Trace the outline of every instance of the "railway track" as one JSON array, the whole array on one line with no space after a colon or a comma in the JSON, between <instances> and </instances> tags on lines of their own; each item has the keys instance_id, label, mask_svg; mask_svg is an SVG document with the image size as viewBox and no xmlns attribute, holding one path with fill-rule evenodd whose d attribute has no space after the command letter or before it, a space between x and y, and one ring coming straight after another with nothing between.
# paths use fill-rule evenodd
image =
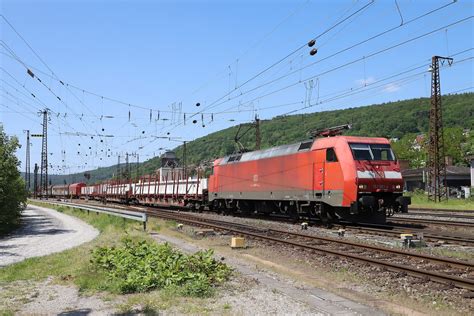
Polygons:
<instances>
[{"instance_id":1,"label":"railway track","mask_svg":"<svg viewBox=\"0 0 474 316\"><path fill-rule=\"evenodd\" d=\"M459 214L448 213L426 212L408 212L410 213L405 213L400 215L404 218L411 216L429 216L443 218L454 218L459 219L474 220L474 212L471 214L467 213ZM396 214L396 218L400 217Z\"/></svg>"},{"instance_id":2,"label":"railway track","mask_svg":"<svg viewBox=\"0 0 474 316\"><path fill-rule=\"evenodd\" d=\"M470 214L474 215L474 210L470 210L454 209L438 209L422 208L410 207L408 211L410 213L414 211L417 212L426 212L445 213L455 213Z\"/></svg>"},{"instance_id":3,"label":"railway track","mask_svg":"<svg viewBox=\"0 0 474 316\"><path fill-rule=\"evenodd\" d=\"M440 225L454 227L470 228L474 228L474 222L456 221L439 220L433 219L419 218L397 217L392 217L388 220L391 222L400 223L411 223L429 225Z\"/></svg>"},{"instance_id":4,"label":"railway track","mask_svg":"<svg viewBox=\"0 0 474 316\"><path fill-rule=\"evenodd\" d=\"M392 271L402 272L415 277L427 278L432 281L467 289L474 292L474 280L469 276L474 275L474 263L432 256L400 250L358 243L340 239L310 235L274 229L263 229L248 225L206 218L168 210L146 209L148 215L176 221L190 225L204 227L222 231L226 231L247 236L258 239L332 255L348 258L361 262L368 263L385 268Z\"/></svg>"},{"instance_id":5,"label":"railway track","mask_svg":"<svg viewBox=\"0 0 474 316\"><path fill-rule=\"evenodd\" d=\"M398 237L403 233L423 233L424 240L435 242L439 241L458 244L468 246L474 246L474 236L450 232L440 231L430 231L423 228L408 227L397 225L386 225L361 223L357 224L346 222L347 223L337 224L336 226L361 233L376 235L381 235ZM119 204L109 205L106 206L118 209L132 209L136 211L144 209L146 207L140 206L127 206ZM289 222L288 218L284 217L273 217L264 219L276 221ZM78 204L91 206L92 205L88 202L81 200ZM104 207L104 204L92 203L94 206ZM182 212L179 214L187 214Z\"/></svg>"},{"instance_id":6,"label":"railway track","mask_svg":"<svg viewBox=\"0 0 474 316\"><path fill-rule=\"evenodd\" d=\"M400 250L353 242L342 239L316 236L274 229L264 229L253 226L197 216L189 213L149 208L141 208L150 216L158 217L163 219L172 220L189 225L208 228L219 231L231 232L235 234L242 235L276 244L298 248L350 259L384 268L385 269L444 284L474 291L474 263L432 256ZM68 206L76 206L71 203L63 203ZM97 208L105 208L97 206L93 206Z\"/></svg>"},{"instance_id":7,"label":"railway track","mask_svg":"<svg viewBox=\"0 0 474 316\"><path fill-rule=\"evenodd\" d=\"M382 225L375 225L369 224L360 226L355 224L351 225L350 226L346 225L340 225L340 227L350 230L359 232L361 233L377 235L384 235L398 237L404 233L422 233L425 240L435 242L440 241L468 246L474 246L474 236L467 235L463 234L457 234L449 232L439 231L429 231L425 229L413 228L406 228L398 226Z\"/></svg>"}]
</instances>

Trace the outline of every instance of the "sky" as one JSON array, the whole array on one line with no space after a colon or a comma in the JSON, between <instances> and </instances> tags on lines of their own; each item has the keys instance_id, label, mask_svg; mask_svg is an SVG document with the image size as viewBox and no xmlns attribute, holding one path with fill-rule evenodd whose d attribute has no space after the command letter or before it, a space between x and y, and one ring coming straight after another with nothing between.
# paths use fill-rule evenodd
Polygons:
<instances>
[{"instance_id":1,"label":"sky","mask_svg":"<svg viewBox=\"0 0 474 316\"><path fill-rule=\"evenodd\" d=\"M317 112L429 96L431 75L428 68L433 55L453 56L454 62L450 67L446 64L441 67L441 93L473 92L474 81L473 54L473 1L347 0L197 1L44 1L2 0L0 23L0 121L7 135L18 137L22 146L17 153L24 171L27 129L34 134L42 134L42 117L37 113L47 107L49 111L48 135L49 173L66 174L112 165L129 153L130 161L147 160L181 144L225 128L250 121L257 115L261 119L269 119L275 116ZM42 138L31 138L31 172L35 163L40 164ZM306 44L313 38L316 42L311 48Z\"/></svg>"}]
</instances>

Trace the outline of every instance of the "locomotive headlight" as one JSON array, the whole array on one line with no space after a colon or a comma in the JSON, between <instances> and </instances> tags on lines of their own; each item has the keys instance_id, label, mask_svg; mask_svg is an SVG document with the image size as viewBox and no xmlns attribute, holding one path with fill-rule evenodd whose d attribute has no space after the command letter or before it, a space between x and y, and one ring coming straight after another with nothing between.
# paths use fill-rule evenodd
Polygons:
<instances>
[{"instance_id":1,"label":"locomotive headlight","mask_svg":"<svg viewBox=\"0 0 474 316\"><path fill-rule=\"evenodd\" d=\"M367 189L367 185L365 184L361 184L357 187L360 189Z\"/></svg>"},{"instance_id":2,"label":"locomotive headlight","mask_svg":"<svg viewBox=\"0 0 474 316\"><path fill-rule=\"evenodd\" d=\"M399 184L395 186L395 189L401 189L401 184L400 186Z\"/></svg>"}]
</instances>

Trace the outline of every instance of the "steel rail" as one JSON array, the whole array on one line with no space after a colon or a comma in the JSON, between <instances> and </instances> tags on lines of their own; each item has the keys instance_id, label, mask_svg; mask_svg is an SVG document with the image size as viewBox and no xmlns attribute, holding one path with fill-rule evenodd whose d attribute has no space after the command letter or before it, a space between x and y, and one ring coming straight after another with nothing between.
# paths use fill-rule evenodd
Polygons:
<instances>
[{"instance_id":1,"label":"steel rail","mask_svg":"<svg viewBox=\"0 0 474 316\"><path fill-rule=\"evenodd\" d=\"M460 214L447 214L447 212L441 212L437 214L435 213L437 212L409 212L411 213L398 214L390 218L410 218L410 216L428 216L446 218L454 218L461 219L474 220L474 213L471 215L467 215L466 213Z\"/></svg>"},{"instance_id":2,"label":"steel rail","mask_svg":"<svg viewBox=\"0 0 474 316\"><path fill-rule=\"evenodd\" d=\"M408 210L410 214L410 211L430 211L441 212L466 213L472 213L474 216L474 210L456 209L446 209L442 208L436 209L430 208L414 207L410 207Z\"/></svg>"},{"instance_id":3,"label":"steel rail","mask_svg":"<svg viewBox=\"0 0 474 316\"><path fill-rule=\"evenodd\" d=\"M465 227L474 227L474 223L472 222L449 221L437 220L424 219L416 218L402 218L398 217L396 218L392 217L391 216L390 221L397 222L402 222L427 224L444 225L448 226Z\"/></svg>"},{"instance_id":4,"label":"steel rail","mask_svg":"<svg viewBox=\"0 0 474 316\"><path fill-rule=\"evenodd\" d=\"M378 259L364 257L354 254L324 248L269 236L262 235L262 230L258 228L242 224L203 218L168 210L151 210L145 207L145 211L148 215L169 219L176 220L197 226L202 226L220 230L228 231L260 239L273 241L273 242L291 245L297 247L331 254L336 256L347 257L360 262L366 262L398 272L404 272L416 277L427 278L432 281L467 289L474 290L474 280L426 270L421 270L411 267L383 261ZM384 248L335 239L327 237L321 237L273 229L264 229L263 233L268 232L272 232L323 241L336 243L373 250L379 252L384 252L448 264L468 269L474 267L474 264L469 262L462 262L446 258L441 258L420 254L411 253L394 249ZM222 225L240 226L241 229L234 228ZM71 207L83 205L78 204L68 203ZM253 232L248 230L259 230L260 233ZM100 206L90 208L100 209Z\"/></svg>"},{"instance_id":5,"label":"steel rail","mask_svg":"<svg viewBox=\"0 0 474 316\"><path fill-rule=\"evenodd\" d=\"M277 229L270 228L268 229L259 229L263 232L270 232L289 235L297 237L309 238L310 239L336 243L383 252L412 257L432 261L436 261L441 263L455 265L464 268L474 268L474 262L467 262L455 260L448 258L442 258L429 255L421 254L394 249L358 243L356 242L328 237L317 236L300 233L286 231ZM248 229L256 229L256 228L245 224L235 223L187 215L186 216L187 218L195 220L219 224L228 224L234 226L239 226ZM147 210L147 214L153 215L155 210ZM184 215L180 213L180 219ZM169 211L160 211L164 213Z\"/></svg>"},{"instance_id":6,"label":"steel rail","mask_svg":"<svg viewBox=\"0 0 474 316\"><path fill-rule=\"evenodd\" d=\"M370 233L371 232L379 234L388 234L396 236L404 233L415 232L419 233L423 233L423 238L430 240L440 240L445 241L454 242L467 245L470 244L474 244L474 238L467 238L463 236L445 235L440 235L444 233L439 231L439 234L434 234L431 232L424 232L423 230L413 229L407 230L409 229L388 229L359 226L348 227L344 226L346 229L357 230L362 232L366 232Z\"/></svg>"},{"instance_id":7,"label":"steel rail","mask_svg":"<svg viewBox=\"0 0 474 316\"><path fill-rule=\"evenodd\" d=\"M386 268L393 271L406 273L416 277L427 278L432 281L462 288L470 290L474 290L474 280L459 277L427 270L419 270L415 268L398 264L382 261L378 259L364 257L354 254L338 251L301 243L260 234L217 224L177 216L178 214L174 214L168 211L158 211L151 212L147 210L148 214L159 217L176 220L197 226L202 226L220 230L229 231L239 234L249 236L260 239L272 241L278 243L291 245L297 247L331 254L337 256L350 258L360 262L369 263ZM229 224L233 223L227 222Z\"/></svg>"},{"instance_id":8,"label":"steel rail","mask_svg":"<svg viewBox=\"0 0 474 316\"><path fill-rule=\"evenodd\" d=\"M402 233L407 233L407 228L411 231L419 232L423 233L424 238L430 240L439 240L461 244L467 245L474 244L474 238L470 238L463 236L455 236L447 234L443 232L436 233L430 232L426 232L422 230L415 228L408 228L377 224L366 224L362 223L356 226L352 223L346 222L348 223L337 224L347 229L386 234L392 235L396 236ZM135 208L135 212L146 208L150 209L150 208L142 206L138 207L130 206L126 207L122 205L115 205L112 207L123 209L130 209ZM151 209L156 210L155 208L152 208ZM370 227L375 226L377 227Z\"/></svg>"}]
</instances>

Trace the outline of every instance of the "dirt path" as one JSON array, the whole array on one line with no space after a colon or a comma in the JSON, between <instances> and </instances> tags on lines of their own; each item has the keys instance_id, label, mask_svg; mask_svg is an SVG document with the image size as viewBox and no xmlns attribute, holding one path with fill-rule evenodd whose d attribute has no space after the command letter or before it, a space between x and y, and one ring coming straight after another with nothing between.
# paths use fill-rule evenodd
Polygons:
<instances>
[{"instance_id":1,"label":"dirt path","mask_svg":"<svg viewBox=\"0 0 474 316\"><path fill-rule=\"evenodd\" d=\"M258 284L257 291L244 291L219 298L236 306L232 310L244 315L257 314L290 315L364 315L381 316L386 314L382 311L347 299L324 290L302 284L278 274L272 273L265 269L259 268L250 261L243 260L233 257L225 256L225 262L241 273L245 278L253 280ZM203 248L175 237L165 235L156 233L151 233L152 237L159 242L167 242L187 253L193 253ZM224 258L224 254L215 251L216 258Z\"/></svg>"},{"instance_id":2,"label":"dirt path","mask_svg":"<svg viewBox=\"0 0 474 316\"><path fill-rule=\"evenodd\" d=\"M0 239L0 267L12 264L26 259L26 258L42 256L72 248L89 241L98 236L99 232L93 227L74 217L60 213L54 210L32 205L28 205L27 209L23 213L23 226L8 236Z\"/></svg>"}]
</instances>

